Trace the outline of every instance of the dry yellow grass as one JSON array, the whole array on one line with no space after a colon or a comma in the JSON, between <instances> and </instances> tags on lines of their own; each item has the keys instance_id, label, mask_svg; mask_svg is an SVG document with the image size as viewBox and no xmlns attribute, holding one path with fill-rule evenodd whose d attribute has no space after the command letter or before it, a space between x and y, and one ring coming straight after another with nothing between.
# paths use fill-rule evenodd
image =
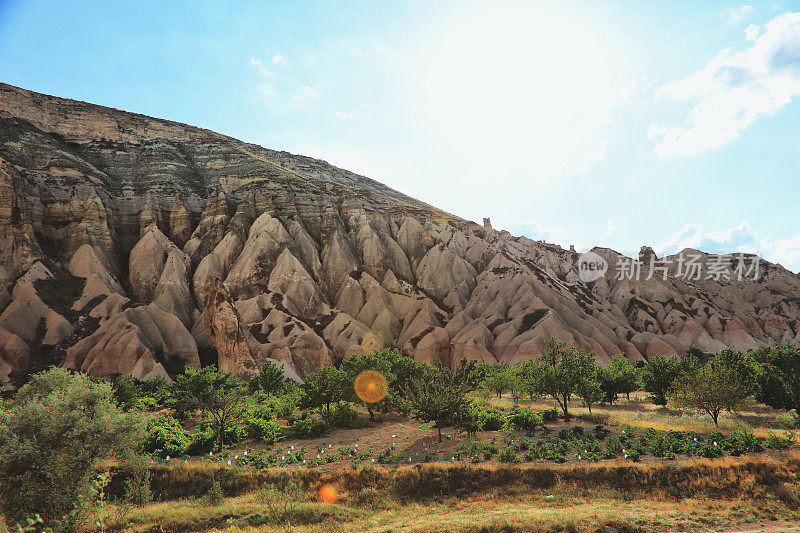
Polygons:
<instances>
[{"instance_id":1,"label":"dry yellow grass","mask_svg":"<svg viewBox=\"0 0 800 533\"><path fill-rule=\"evenodd\" d=\"M437 463L391 470L370 468L323 473L311 471L275 471L273 480L288 475L304 488L306 496L294 513L293 531L431 532L436 531L504 531L543 531L569 525L580 531L595 531L608 523L621 531L706 531L768 521L798 520L800 453L785 453L776 457L766 457L683 460L667 464L638 464L615 461L585 465L488 465L474 466ZM112 531L145 531L158 524L166 531L206 531L216 529L285 531L287 526L270 517L268 506L253 492L225 499L219 506L209 506L204 498L190 498L152 504L140 510L114 506L108 529ZM340 490L338 504L321 504L313 497L322 484L333 484ZM191 475L205 476L210 465L179 469L178 477L186 482ZM252 480L247 472L238 473Z\"/></svg>"}]
</instances>

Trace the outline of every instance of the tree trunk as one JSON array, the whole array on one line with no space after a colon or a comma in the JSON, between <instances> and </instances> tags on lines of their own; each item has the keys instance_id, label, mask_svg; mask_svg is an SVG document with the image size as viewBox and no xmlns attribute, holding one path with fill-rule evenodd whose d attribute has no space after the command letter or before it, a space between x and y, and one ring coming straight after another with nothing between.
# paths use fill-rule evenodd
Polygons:
<instances>
[{"instance_id":1,"label":"tree trunk","mask_svg":"<svg viewBox=\"0 0 800 533\"><path fill-rule=\"evenodd\" d=\"M591 404L589 403L587 403L588 410L591 415L592 410L591 412Z\"/></svg>"},{"instance_id":2,"label":"tree trunk","mask_svg":"<svg viewBox=\"0 0 800 533\"><path fill-rule=\"evenodd\" d=\"M562 406L563 407L565 422L567 422L570 420L570 416L568 412L568 400L566 395L564 395Z\"/></svg>"},{"instance_id":3,"label":"tree trunk","mask_svg":"<svg viewBox=\"0 0 800 533\"><path fill-rule=\"evenodd\" d=\"M374 413L372 409L373 408L369 406L367 407L370 417L370 421L373 422L374 422Z\"/></svg>"},{"instance_id":4,"label":"tree trunk","mask_svg":"<svg viewBox=\"0 0 800 533\"><path fill-rule=\"evenodd\" d=\"M442 436L441 427L438 427L438 440L441 444L442 440Z\"/></svg>"}]
</instances>

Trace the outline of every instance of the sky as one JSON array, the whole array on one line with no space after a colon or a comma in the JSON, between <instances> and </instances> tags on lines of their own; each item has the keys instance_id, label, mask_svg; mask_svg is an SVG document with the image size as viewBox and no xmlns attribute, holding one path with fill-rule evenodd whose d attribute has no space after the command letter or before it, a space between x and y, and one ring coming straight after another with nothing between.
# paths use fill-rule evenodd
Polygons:
<instances>
[{"instance_id":1,"label":"sky","mask_svg":"<svg viewBox=\"0 0 800 533\"><path fill-rule=\"evenodd\" d=\"M277 1L63 2L0 0L0 81L36 91L188 123L271 148L317 157L377 180L456 215L479 222L489 216L495 228L584 250L601 245L634 256L642 245L652 246L659 255L691 247L710 252L755 252L796 272L800 269L800 46L800 0L744 3L736 1L525 1L419 0Z\"/></svg>"}]
</instances>

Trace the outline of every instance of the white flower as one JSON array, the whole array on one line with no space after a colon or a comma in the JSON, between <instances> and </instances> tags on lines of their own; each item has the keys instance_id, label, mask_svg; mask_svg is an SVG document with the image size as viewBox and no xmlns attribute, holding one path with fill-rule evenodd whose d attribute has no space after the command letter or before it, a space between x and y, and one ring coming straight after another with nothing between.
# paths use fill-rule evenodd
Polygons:
<instances>
[{"instance_id":1,"label":"white flower","mask_svg":"<svg viewBox=\"0 0 800 533\"><path fill-rule=\"evenodd\" d=\"M713 444L714 447L717 447L718 445L716 441L714 441Z\"/></svg>"},{"instance_id":2,"label":"white flower","mask_svg":"<svg viewBox=\"0 0 800 533\"><path fill-rule=\"evenodd\" d=\"M166 457L166 461L169 461L170 460L170 456L168 454Z\"/></svg>"},{"instance_id":3,"label":"white flower","mask_svg":"<svg viewBox=\"0 0 800 533\"><path fill-rule=\"evenodd\" d=\"M577 458L579 460L581 460L581 455L578 455Z\"/></svg>"},{"instance_id":4,"label":"white flower","mask_svg":"<svg viewBox=\"0 0 800 533\"><path fill-rule=\"evenodd\" d=\"M245 456L249 455L248 454L247 450L245 450L244 453Z\"/></svg>"},{"instance_id":5,"label":"white flower","mask_svg":"<svg viewBox=\"0 0 800 533\"><path fill-rule=\"evenodd\" d=\"M285 460L285 456L282 456L281 459L281 461L284 461Z\"/></svg>"},{"instance_id":6,"label":"white flower","mask_svg":"<svg viewBox=\"0 0 800 533\"><path fill-rule=\"evenodd\" d=\"M234 456L236 457L233 459L238 459L239 458L238 454Z\"/></svg>"},{"instance_id":7,"label":"white flower","mask_svg":"<svg viewBox=\"0 0 800 533\"><path fill-rule=\"evenodd\" d=\"M392 438L396 438L396 434L395 436L393 433Z\"/></svg>"},{"instance_id":8,"label":"white flower","mask_svg":"<svg viewBox=\"0 0 800 533\"><path fill-rule=\"evenodd\" d=\"M232 463L231 464L231 460L228 460L227 463L230 467Z\"/></svg>"}]
</instances>

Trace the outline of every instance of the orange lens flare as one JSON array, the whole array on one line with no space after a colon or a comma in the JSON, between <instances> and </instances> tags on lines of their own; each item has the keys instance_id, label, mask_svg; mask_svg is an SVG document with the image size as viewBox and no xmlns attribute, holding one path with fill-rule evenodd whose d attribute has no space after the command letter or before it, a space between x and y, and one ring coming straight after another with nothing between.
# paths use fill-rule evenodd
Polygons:
<instances>
[{"instance_id":1,"label":"orange lens flare","mask_svg":"<svg viewBox=\"0 0 800 533\"><path fill-rule=\"evenodd\" d=\"M330 485L325 485L320 488L319 492L319 496L320 500L324 503L335 503L338 499L338 491L334 486Z\"/></svg>"},{"instance_id":2,"label":"orange lens flare","mask_svg":"<svg viewBox=\"0 0 800 533\"><path fill-rule=\"evenodd\" d=\"M371 370L367 370L358 375L354 384L355 391L358 397L363 401L370 404L379 402L386 396L388 385L385 378L378 372Z\"/></svg>"}]
</instances>

